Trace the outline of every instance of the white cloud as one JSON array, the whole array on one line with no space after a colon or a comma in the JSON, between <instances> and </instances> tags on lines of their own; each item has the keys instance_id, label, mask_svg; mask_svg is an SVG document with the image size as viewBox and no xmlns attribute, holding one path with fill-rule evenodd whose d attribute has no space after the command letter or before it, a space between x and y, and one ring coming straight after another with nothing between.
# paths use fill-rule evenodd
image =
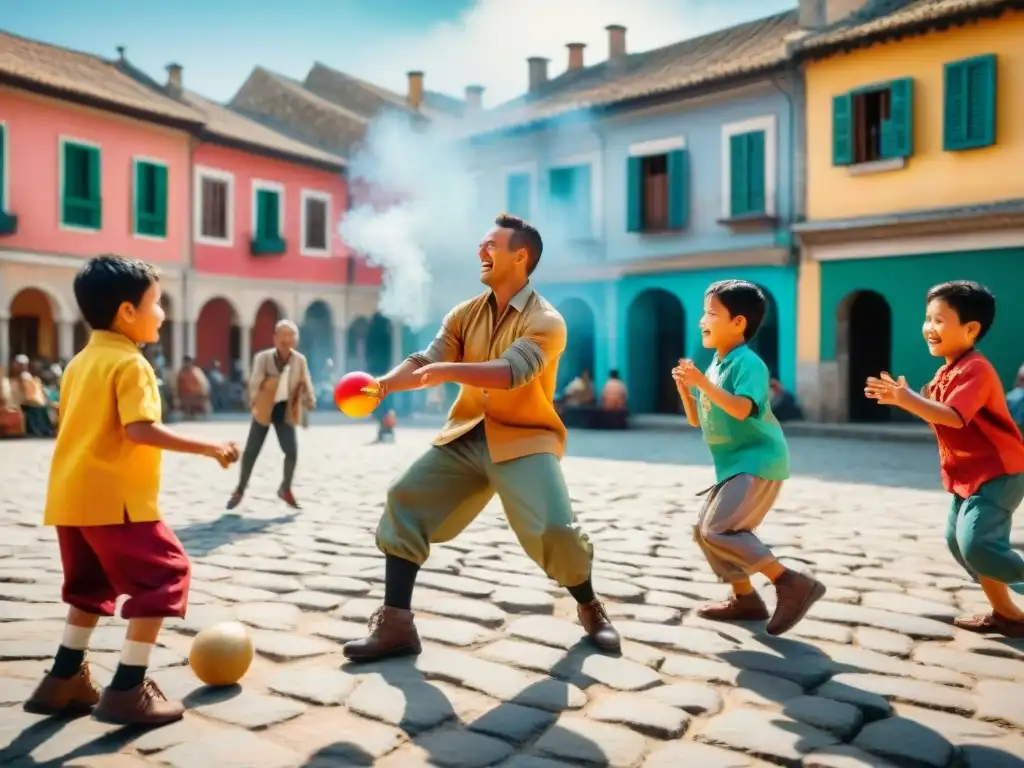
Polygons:
<instances>
[{"instance_id":1,"label":"white cloud","mask_svg":"<svg viewBox=\"0 0 1024 768\"><path fill-rule=\"evenodd\" d=\"M373 61L366 61L361 70L374 73L371 79L404 94L406 86L404 74L407 70L424 70L426 88L461 96L467 84L485 85L485 105L491 106L523 93L527 82L527 58L534 55L550 58L549 76L560 74L567 67L567 42L586 43L585 62L592 65L607 57L607 24L621 24L627 27L627 51L637 52L662 46L747 20L761 17L796 6L794 0L597 0L480 0L460 18L431 28L415 37L392 41L379 47Z\"/></svg>"}]
</instances>

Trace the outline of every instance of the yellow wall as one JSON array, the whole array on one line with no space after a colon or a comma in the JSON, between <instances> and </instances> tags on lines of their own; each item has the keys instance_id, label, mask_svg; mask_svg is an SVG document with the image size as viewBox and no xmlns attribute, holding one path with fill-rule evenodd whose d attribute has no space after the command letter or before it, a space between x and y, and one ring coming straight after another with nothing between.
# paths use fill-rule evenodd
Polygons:
<instances>
[{"instance_id":1,"label":"yellow wall","mask_svg":"<svg viewBox=\"0 0 1024 768\"><path fill-rule=\"evenodd\" d=\"M809 219L843 218L977 203L1024 197L1024 12L1010 12L998 19L866 48L806 65L807 112L808 212ZM832 166L832 97L855 88L907 76L914 79L914 153L903 169L854 175L848 168ZM993 147L957 152L943 152L943 65L947 62L990 53L997 54L997 112L996 143Z\"/></svg>"}]
</instances>

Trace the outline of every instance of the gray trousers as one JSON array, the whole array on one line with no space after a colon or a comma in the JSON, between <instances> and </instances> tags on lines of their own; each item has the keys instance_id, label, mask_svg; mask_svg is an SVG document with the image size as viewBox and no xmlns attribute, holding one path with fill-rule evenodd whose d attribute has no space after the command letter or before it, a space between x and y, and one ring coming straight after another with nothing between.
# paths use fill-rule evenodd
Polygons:
<instances>
[{"instance_id":1,"label":"gray trousers","mask_svg":"<svg viewBox=\"0 0 1024 768\"><path fill-rule=\"evenodd\" d=\"M694 539L704 553L713 572L726 582L736 583L759 571L776 560L771 550L752 532L762 521L775 502L781 490L782 481L772 481L747 474L740 474L718 484L708 491L697 523L694 527Z\"/></svg>"},{"instance_id":2,"label":"gray trousers","mask_svg":"<svg viewBox=\"0 0 1024 768\"><path fill-rule=\"evenodd\" d=\"M286 402L280 402L274 405L271 417L271 423L275 430L279 444L284 454L283 477L280 490L291 490L297 462L297 436L295 426L286 422ZM237 489L240 493L245 491L255 464L270 428L260 424L254 419L251 423L250 430L241 460L240 477Z\"/></svg>"}]
</instances>

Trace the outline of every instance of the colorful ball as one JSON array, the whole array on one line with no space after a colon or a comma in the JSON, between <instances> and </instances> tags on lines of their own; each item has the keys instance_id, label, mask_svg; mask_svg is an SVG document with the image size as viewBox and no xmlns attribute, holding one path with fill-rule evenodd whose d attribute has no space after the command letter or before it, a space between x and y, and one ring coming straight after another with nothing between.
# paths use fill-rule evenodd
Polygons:
<instances>
[{"instance_id":1,"label":"colorful ball","mask_svg":"<svg viewBox=\"0 0 1024 768\"><path fill-rule=\"evenodd\" d=\"M365 372L350 372L340 379L334 390L334 397L336 405L342 413L353 418L360 418L370 415L380 403L376 397L362 392L364 388L377 386L375 378Z\"/></svg>"},{"instance_id":2,"label":"colorful ball","mask_svg":"<svg viewBox=\"0 0 1024 768\"><path fill-rule=\"evenodd\" d=\"M254 646L251 634L247 626L239 622L222 622L204 629L195 636L189 652L189 664L197 678L208 686L228 686L237 683L248 671L254 656Z\"/></svg>"}]
</instances>

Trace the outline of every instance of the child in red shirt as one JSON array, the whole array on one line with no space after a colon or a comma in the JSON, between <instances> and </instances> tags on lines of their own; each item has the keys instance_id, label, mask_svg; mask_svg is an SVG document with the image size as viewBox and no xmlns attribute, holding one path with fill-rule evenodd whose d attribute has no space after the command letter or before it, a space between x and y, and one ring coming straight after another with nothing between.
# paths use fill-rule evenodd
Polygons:
<instances>
[{"instance_id":1,"label":"child in red shirt","mask_svg":"<svg viewBox=\"0 0 1024 768\"><path fill-rule=\"evenodd\" d=\"M979 582L993 609L990 614L957 618L954 625L971 632L995 632L1008 637L1024 638L1024 612L1013 603L1010 590L1024 594L1024 558L1010 547L1011 516L1024 499L1024 441L1009 412L1002 383L990 362L974 348L991 327L995 316L995 298L986 287L970 281L954 281L934 286L928 293L923 334L931 354L946 361L920 395L910 390L904 377L895 379L885 372L867 379L864 395L885 405L896 405L930 423L937 436L943 485L953 496L945 537L953 556Z\"/></svg>"}]
</instances>

